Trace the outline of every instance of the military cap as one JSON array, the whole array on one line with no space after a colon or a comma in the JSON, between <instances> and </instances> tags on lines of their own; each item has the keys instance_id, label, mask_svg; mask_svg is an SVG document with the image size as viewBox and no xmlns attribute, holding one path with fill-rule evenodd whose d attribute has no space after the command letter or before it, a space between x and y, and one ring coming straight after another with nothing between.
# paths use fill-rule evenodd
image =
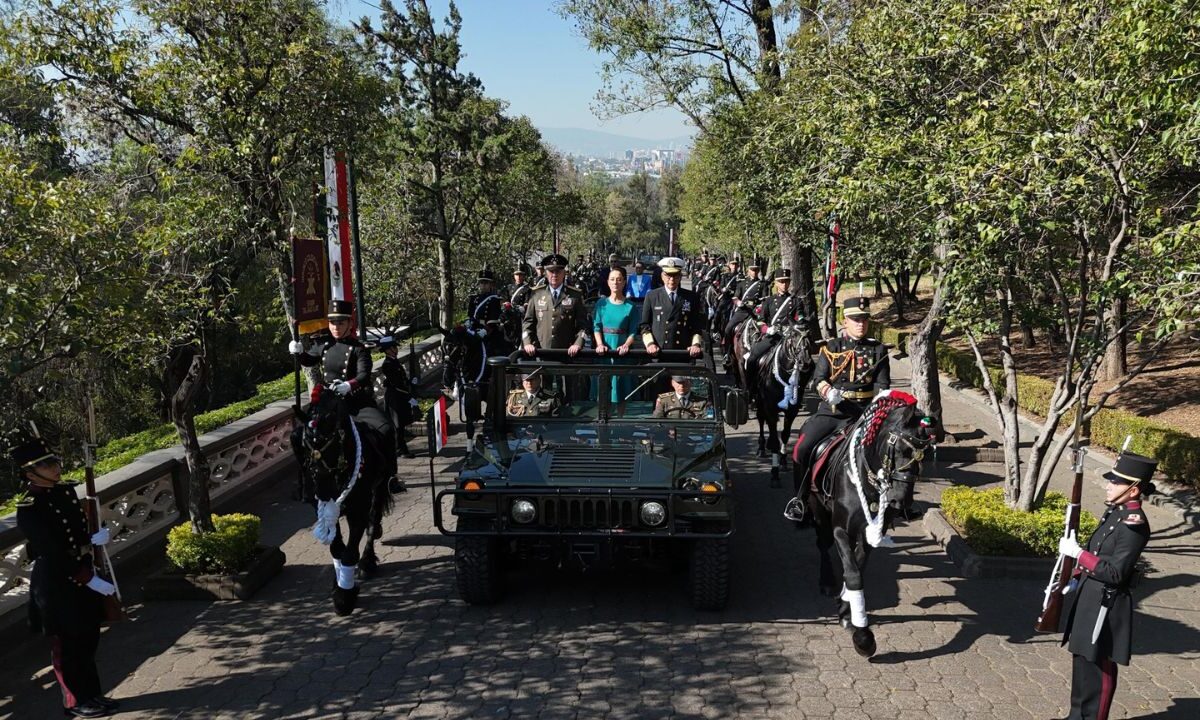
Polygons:
<instances>
[{"instance_id":1,"label":"military cap","mask_svg":"<svg viewBox=\"0 0 1200 720\"><path fill-rule=\"evenodd\" d=\"M1154 487L1151 480L1158 464L1157 460L1130 452L1124 452L1117 459L1115 466L1102 475L1108 482L1126 485L1139 485L1144 495L1153 491Z\"/></svg>"},{"instance_id":2,"label":"military cap","mask_svg":"<svg viewBox=\"0 0 1200 720\"><path fill-rule=\"evenodd\" d=\"M675 257L665 257L659 260L658 264L664 274L677 274L681 273L686 263L681 258Z\"/></svg>"},{"instance_id":3,"label":"military cap","mask_svg":"<svg viewBox=\"0 0 1200 720\"><path fill-rule=\"evenodd\" d=\"M528 273L525 267L521 266L514 269L512 275L527 275Z\"/></svg>"},{"instance_id":4,"label":"military cap","mask_svg":"<svg viewBox=\"0 0 1200 720\"><path fill-rule=\"evenodd\" d=\"M672 381L683 383L684 382L691 382L694 380L691 376L679 374L675 374L671 376Z\"/></svg>"},{"instance_id":5,"label":"military cap","mask_svg":"<svg viewBox=\"0 0 1200 720\"><path fill-rule=\"evenodd\" d=\"M386 350L397 346L397 342L394 336L390 335L387 335L380 338L378 342L378 348L381 350Z\"/></svg>"},{"instance_id":6,"label":"military cap","mask_svg":"<svg viewBox=\"0 0 1200 720\"><path fill-rule=\"evenodd\" d=\"M481 281L496 282L496 277L494 272L489 268L484 268L478 275L477 280Z\"/></svg>"},{"instance_id":7,"label":"military cap","mask_svg":"<svg viewBox=\"0 0 1200 720\"><path fill-rule=\"evenodd\" d=\"M862 317L870 315L869 300L865 297L854 297L846 299L843 303L843 315L846 317Z\"/></svg>"},{"instance_id":8,"label":"military cap","mask_svg":"<svg viewBox=\"0 0 1200 720\"><path fill-rule=\"evenodd\" d=\"M791 277L791 273L790 269L784 268L779 268L774 271L773 276L773 280L787 280L790 282Z\"/></svg>"},{"instance_id":9,"label":"military cap","mask_svg":"<svg viewBox=\"0 0 1200 720\"><path fill-rule=\"evenodd\" d=\"M544 269L549 270L556 270L565 269L568 265L567 257L556 253L545 256L539 265Z\"/></svg>"},{"instance_id":10,"label":"military cap","mask_svg":"<svg viewBox=\"0 0 1200 720\"><path fill-rule=\"evenodd\" d=\"M762 259L758 257L753 257L750 261L747 267L749 269L759 269L765 264Z\"/></svg>"},{"instance_id":11,"label":"military cap","mask_svg":"<svg viewBox=\"0 0 1200 720\"><path fill-rule=\"evenodd\" d=\"M731 265L736 264L741 264L740 258L736 257L738 256L734 256L729 258L728 263L729 264Z\"/></svg>"},{"instance_id":12,"label":"military cap","mask_svg":"<svg viewBox=\"0 0 1200 720\"><path fill-rule=\"evenodd\" d=\"M353 316L355 308L352 302L344 300L334 300L330 305L327 317L331 319L338 318L349 318Z\"/></svg>"},{"instance_id":13,"label":"military cap","mask_svg":"<svg viewBox=\"0 0 1200 720\"><path fill-rule=\"evenodd\" d=\"M58 456L45 440L40 437L32 437L11 450L10 457L11 461L22 469L47 460L59 461Z\"/></svg>"}]
</instances>

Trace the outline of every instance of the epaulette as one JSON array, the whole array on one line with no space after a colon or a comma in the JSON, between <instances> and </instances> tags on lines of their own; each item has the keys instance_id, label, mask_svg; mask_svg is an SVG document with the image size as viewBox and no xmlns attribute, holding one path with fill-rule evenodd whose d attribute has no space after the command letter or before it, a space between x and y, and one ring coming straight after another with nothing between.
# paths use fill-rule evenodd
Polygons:
<instances>
[{"instance_id":1,"label":"epaulette","mask_svg":"<svg viewBox=\"0 0 1200 720\"><path fill-rule=\"evenodd\" d=\"M1141 512L1132 512L1124 518L1122 522L1129 525L1142 525L1146 523L1146 520L1144 516Z\"/></svg>"},{"instance_id":2,"label":"epaulette","mask_svg":"<svg viewBox=\"0 0 1200 720\"><path fill-rule=\"evenodd\" d=\"M31 496L27 494L23 494L17 497L16 507L20 508L23 507L32 507L35 503L35 499Z\"/></svg>"},{"instance_id":3,"label":"epaulette","mask_svg":"<svg viewBox=\"0 0 1200 720\"><path fill-rule=\"evenodd\" d=\"M670 392L665 392L658 395L657 398L659 400L666 400L670 397L674 395L674 391L668 391Z\"/></svg>"}]
</instances>

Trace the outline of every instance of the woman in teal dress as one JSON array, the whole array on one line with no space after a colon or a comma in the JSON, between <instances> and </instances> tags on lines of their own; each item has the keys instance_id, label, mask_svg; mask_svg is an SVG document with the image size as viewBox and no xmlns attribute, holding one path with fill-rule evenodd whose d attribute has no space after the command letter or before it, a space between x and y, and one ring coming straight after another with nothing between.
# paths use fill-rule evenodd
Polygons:
<instances>
[{"instance_id":1,"label":"woman in teal dress","mask_svg":"<svg viewBox=\"0 0 1200 720\"><path fill-rule=\"evenodd\" d=\"M608 355L609 362L622 365L625 359L618 356L624 356L634 343L637 326L633 304L625 297L626 273L624 267L615 267L610 270L607 281L610 292L608 297L602 297L596 303L593 315L593 325L596 353L600 356ZM617 404L617 414L622 413L624 405L624 398L632 389L632 376L614 377L610 401Z\"/></svg>"}]
</instances>

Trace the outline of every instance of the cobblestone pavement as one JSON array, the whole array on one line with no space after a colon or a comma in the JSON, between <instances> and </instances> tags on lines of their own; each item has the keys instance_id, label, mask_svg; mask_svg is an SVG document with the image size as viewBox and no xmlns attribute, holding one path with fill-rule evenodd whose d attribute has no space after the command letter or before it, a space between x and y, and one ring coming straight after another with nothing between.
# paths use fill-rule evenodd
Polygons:
<instances>
[{"instance_id":1,"label":"cobblestone pavement","mask_svg":"<svg viewBox=\"0 0 1200 720\"><path fill-rule=\"evenodd\" d=\"M282 544L289 561L281 574L248 603L155 603L133 607L133 620L106 631L101 647L102 674L123 704L119 718L712 718L725 717L820 718L1046 719L1066 715L1070 661L1055 637L1031 633L1042 588L1033 581L959 579L952 564L916 521L896 529L897 548L874 553L868 570L867 601L880 650L871 663L855 655L846 632L832 621L833 602L817 594L813 534L793 529L780 515L787 491L767 489L766 463L753 457L750 437L745 428L731 436L730 454L739 504L732 600L725 613L694 612L688 605L683 578L660 569L589 575L512 573L506 600L494 608L468 607L456 599L451 544L432 527L425 459L406 462L411 487L387 521L380 576L364 586L360 609L349 619L334 616L329 598L332 576L327 553L308 533L312 511L289 501L286 481L255 498L249 509L264 517L264 541ZM1122 668L1113 718L1200 718L1200 596L1194 590L1200 575L1194 522L1167 509L1151 508L1150 573L1138 588L1137 655L1131 668ZM59 717L57 692L43 642L36 638L0 657L0 716L25 719ZM920 490L919 499L931 504L951 481L982 485L996 480L996 466L945 467ZM988 427L989 419L963 395L947 390L947 422ZM1098 508L1100 495L1093 485L1085 493L1085 504ZM450 480L449 460L438 462L439 483Z\"/></svg>"}]
</instances>

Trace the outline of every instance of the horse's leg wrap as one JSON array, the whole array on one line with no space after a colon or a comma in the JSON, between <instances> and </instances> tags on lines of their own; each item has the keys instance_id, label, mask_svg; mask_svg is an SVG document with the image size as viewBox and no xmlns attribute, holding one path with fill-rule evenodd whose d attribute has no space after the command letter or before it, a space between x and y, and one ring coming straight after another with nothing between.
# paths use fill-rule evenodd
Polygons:
<instances>
[{"instance_id":1,"label":"horse's leg wrap","mask_svg":"<svg viewBox=\"0 0 1200 720\"><path fill-rule=\"evenodd\" d=\"M333 562L338 587L344 590L349 590L355 587L355 565L344 565L340 560L335 558Z\"/></svg>"},{"instance_id":2,"label":"horse's leg wrap","mask_svg":"<svg viewBox=\"0 0 1200 720\"><path fill-rule=\"evenodd\" d=\"M844 585L840 598L849 604L851 612L851 622L854 627L860 628L864 628L868 627L868 623L865 602L865 595L863 589L851 590Z\"/></svg>"}]
</instances>

